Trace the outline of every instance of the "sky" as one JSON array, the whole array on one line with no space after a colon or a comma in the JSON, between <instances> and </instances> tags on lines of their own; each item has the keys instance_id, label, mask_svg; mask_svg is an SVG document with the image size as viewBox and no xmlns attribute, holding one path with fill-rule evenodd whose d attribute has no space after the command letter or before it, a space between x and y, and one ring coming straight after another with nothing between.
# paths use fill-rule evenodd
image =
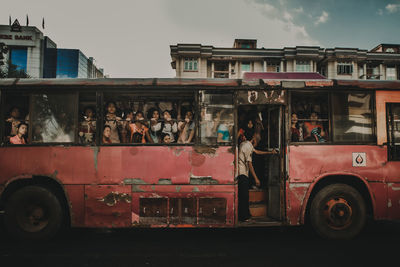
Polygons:
<instances>
[{"instance_id":1,"label":"sky","mask_svg":"<svg viewBox=\"0 0 400 267\"><path fill-rule=\"evenodd\" d=\"M121 0L105 1L83 0L13 0L2 4L0 11L0 24L9 24L9 18L18 19L22 26L26 24L26 15L29 15L29 25L38 27L57 44L58 48L78 48L88 57L95 57L97 67L103 68L106 74L113 78L126 77L142 78L151 77L175 77L175 71L171 68L170 45L181 43L193 43L218 47L232 47L235 38L258 40L258 48L282 48L286 46L312 45L325 48L338 47L353 47L369 50L381 43L391 43L400 44L400 0L221 0ZM41 27L43 16L45 21L45 30Z\"/></svg>"}]
</instances>

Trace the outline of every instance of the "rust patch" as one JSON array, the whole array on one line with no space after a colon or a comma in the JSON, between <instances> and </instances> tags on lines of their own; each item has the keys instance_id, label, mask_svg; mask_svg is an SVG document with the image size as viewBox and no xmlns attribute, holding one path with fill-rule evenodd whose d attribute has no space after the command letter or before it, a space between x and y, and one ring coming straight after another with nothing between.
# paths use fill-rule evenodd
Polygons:
<instances>
[{"instance_id":1,"label":"rust patch","mask_svg":"<svg viewBox=\"0 0 400 267\"><path fill-rule=\"evenodd\" d=\"M127 203L131 203L132 199L130 195L125 193L111 192L104 197L98 200L105 203L106 205L111 207L117 204L118 202L123 201Z\"/></svg>"},{"instance_id":2,"label":"rust patch","mask_svg":"<svg viewBox=\"0 0 400 267\"><path fill-rule=\"evenodd\" d=\"M91 147L92 151L93 149L94 157L94 166L97 173L98 167L98 154L100 150L100 147L94 146L96 147Z\"/></svg>"},{"instance_id":3,"label":"rust patch","mask_svg":"<svg viewBox=\"0 0 400 267\"><path fill-rule=\"evenodd\" d=\"M195 152L201 154L214 154L216 153L216 149L215 147L205 146L195 146L194 149Z\"/></svg>"},{"instance_id":4,"label":"rust patch","mask_svg":"<svg viewBox=\"0 0 400 267\"><path fill-rule=\"evenodd\" d=\"M129 184L133 185L135 184L139 184L143 185L147 183L146 182L139 178L125 178L123 181L124 185L129 185Z\"/></svg>"},{"instance_id":5,"label":"rust patch","mask_svg":"<svg viewBox=\"0 0 400 267\"><path fill-rule=\"evenodd\" d=\"M172 183L171 179L167 178L161 178L158 180L158 184L163 185L171 185Z\"/></svg>"},{"instance_id":6,"label":"rust patch","mask_svg":"<svg viewBox=\"0 0 400 267\"><path fill-rule=\"evenodd\" d=\"M200 192L199 188L198 187L194 187L192 191L195 192Z\"/></svg>"},{"instance_id":7,"label":"rust patch","mask_svg":"<svg viewBox=\"0 0 400 267\"><path fill-rule=\"evenodd\" d=\"M194 176L190 177L190 184L193 185L203 185L218 184L218 181L214 179L213 180L211 176L201 177L192 177Z\"/></svg>"},{"instance_id":8,"label":"rust patch","mask_svg":"<svg viewBox=\"0 0 400 267\"><path fill-rule=\"evenodd\" d=\"M181 188L181 186L176 186L176 192L180 192Z\"/></svg>"}]
</instances>

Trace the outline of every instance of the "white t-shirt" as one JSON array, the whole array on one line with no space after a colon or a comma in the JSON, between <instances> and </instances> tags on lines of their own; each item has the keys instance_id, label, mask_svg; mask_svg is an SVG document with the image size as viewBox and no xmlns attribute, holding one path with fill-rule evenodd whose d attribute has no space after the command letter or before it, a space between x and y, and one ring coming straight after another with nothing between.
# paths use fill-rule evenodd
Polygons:
<instances>
[{"instance_id":1,"label":"white t-shirt","mask_svg":"<svg viewBox=\"0 0 400 267\"><path fill-rule=\"evenodd\" d=\"M245 140L247 141L242 142L239 148L238 165L238 169L239 173L237 174L242 175L249 176L249 163L247 163L252 161L252 153L254 152L254 148L250 141Z\"/></svg>"}]
</instances>

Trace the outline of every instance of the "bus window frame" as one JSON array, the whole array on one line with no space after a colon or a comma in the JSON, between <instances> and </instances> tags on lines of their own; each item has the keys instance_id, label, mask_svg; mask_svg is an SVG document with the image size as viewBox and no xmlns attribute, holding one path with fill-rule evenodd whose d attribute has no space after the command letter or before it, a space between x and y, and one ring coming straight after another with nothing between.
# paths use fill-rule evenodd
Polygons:
<instances>
[{"instance_id":1,"label":"bus window frame","mask_svg":"<svg viewBox=\"0 0 400 267\"><path fill-rule=\"evenodd\" d=\"M196 126L196 130L193 142L188 144L180 143L172 143L168 144L160 143L121 143L103 144L101 143L102 137L102 130L104 126L104 118L103 114L105 110L104 94L116 94L127 93L138 94L145 97L146 95L151 94L155 95L158 91L163 94L175 95L180 93L176 88L171 88L167 91L163 90L162 88L158 89L149 88L144 90L139 89L135 90L129 89L122 89L110 90L106 89L97 91L100 95L100 104L98 101L97 104L101 112L97 114L97 120L100 121L99 134L96 140L96 146L109 147L134 146L154 146L158 147L169 146L190 146L194 147L199 145L199 140L197 132L199 127L198 126L198 112L195 112L194 117L195 124ZM193 100L195 101L194 106L194 111L198 110L199 105L198 96L201 89L197 88L196 89L184 90L184 92L188 94L192 94ZM178 95L175 97L177 98L186 99ZM152 100L151 96L149 99ZM173 99L173 97L170 98Z\"/></svg>"},{"instance_id":2,"label":"bus window frame","mask_svg":"<svg viewBox=\"0 0 400 267\"><path fill-rule=\"evenodd\" d=\"M288 90L289 92L288 107L289 105L289 119L287 123L288 137L288 141L289 145L347 145L377 145L377 134L376 127L377 123L376 112L376 90L362 90L358 89L348 88L349 89L333 90L335 89L325 90L321 89L311 90ZM371 111L372 129L373 141L369 142L357 141L334 141L333 138L335 130L333 126L333 109L332 94L335 93L369 93L371 96ZM291 119L290 119L292 112L292 92L299 93L328 93L328 120L329 134L330 138L329 141L323 142L295 142L291 141Z\"/></svg>"}]
</instances>

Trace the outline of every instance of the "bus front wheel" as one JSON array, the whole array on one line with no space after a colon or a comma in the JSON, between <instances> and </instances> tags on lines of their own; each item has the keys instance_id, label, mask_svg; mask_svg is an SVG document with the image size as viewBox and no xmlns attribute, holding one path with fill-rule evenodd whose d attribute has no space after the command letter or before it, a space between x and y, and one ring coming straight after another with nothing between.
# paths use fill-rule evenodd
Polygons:
<instances>
[{"instance_id":1,"label":"bus front wheel","mask_svg":"<svg viewBox=\"0 0 400 267\"><path fill-rule=\"evenodd\" d=\"M20 189L10 196L6 204L4 221L7 231L14 237L20 239L43 240L48 240L55 236L60 230L63 224L63 214L62 207L59 200L55 194L46 188L39 186L27 186Z\"/></svg>"},{"instance_id":2,"label":"bus front wheel","mask_svg":"<svg viewBox=\"0 0 400 267\"><path fill-rule=\"evenodd\" d=\"M366 206L363 198L355 188L345 184L332 184L325 187L317 193L311 204L310 211L310 220L313 227L320 236L330 239L351 239L361 232L366 222Z\"/></svg>"}]
</instances>

